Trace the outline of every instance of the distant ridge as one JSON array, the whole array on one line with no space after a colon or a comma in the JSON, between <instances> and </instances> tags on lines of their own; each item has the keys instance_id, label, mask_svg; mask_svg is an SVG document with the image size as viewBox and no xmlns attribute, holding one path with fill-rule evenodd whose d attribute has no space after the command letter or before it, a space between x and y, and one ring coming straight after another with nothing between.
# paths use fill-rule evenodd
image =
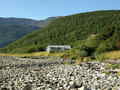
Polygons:
<instances>
[{"instance_id":1,"label":"distant ridge","mask_svg":"<svg viewBox=\"0 0 120 90\"><path fill-rule=\"evenodd\" d=\"M33 31L39 29L43 28L45 26L51 21L57 17L53 17L50 19L48 18L44 20L36 20L24 18L13 18L15 17L6 18L0 17L0 47L3 47L16 40Z\"/></svg>"}]
</instances>

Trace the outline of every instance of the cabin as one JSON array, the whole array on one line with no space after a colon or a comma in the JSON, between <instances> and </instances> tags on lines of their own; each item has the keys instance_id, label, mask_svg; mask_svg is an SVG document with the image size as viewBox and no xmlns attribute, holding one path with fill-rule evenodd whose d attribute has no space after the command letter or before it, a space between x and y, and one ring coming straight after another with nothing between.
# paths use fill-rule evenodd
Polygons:
<instances>
[{"instance_id":1,"label":"cabin","mask_svg":"<svg viewBox=\"0 0 120 90\"><path fill-rule=\"evenodd\" d=\"M71 48L71 46L69 45L49 45L46 49L46 50L48 53L53 52L62 52L66 50L70 50Z\"/></svg>"}]
</instances>

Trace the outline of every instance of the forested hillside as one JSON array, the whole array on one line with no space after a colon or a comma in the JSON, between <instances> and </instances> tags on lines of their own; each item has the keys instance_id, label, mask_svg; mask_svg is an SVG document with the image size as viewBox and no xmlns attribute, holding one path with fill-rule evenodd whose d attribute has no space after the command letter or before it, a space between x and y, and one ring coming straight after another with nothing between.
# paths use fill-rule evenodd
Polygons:
<instances>
[{"instance_id":1,"label":"forested hillside","mask_svg":"<svg viewBox=\"0 0 120 90\"><path fill-rule=\"evenodd\" d=\"M12 53L25 53L39 51L45 50L46 46L49 45L58 44L56 45L62 44L66 44L70 45L74 48L80 47L78 48L81 50L83 50L90 54L97 53L99 53L116 49L119 49L120 47L120 11L118 10L111 10L107 11L99 11L84 13L77 14L63 17L58 18L46 27L41 30L35 31L29 34L13 43L9 45L5 48L0 51Z\"/></svg>"},{"instance_id":2,"label":"forested hillside","mask_svg":"<svg viewBox=\"0 0 120 90\"><path fill-rule=\"evenodd\" d=\"M16 40L20 38L29 33L38 29L40 29L45 26L51 21L54 19L55 19L55 17L51 17L45 20L36 20L21 18L2 18L1 16L0 21L0 47L3 47Z\"/></svg>"}]
</instances>

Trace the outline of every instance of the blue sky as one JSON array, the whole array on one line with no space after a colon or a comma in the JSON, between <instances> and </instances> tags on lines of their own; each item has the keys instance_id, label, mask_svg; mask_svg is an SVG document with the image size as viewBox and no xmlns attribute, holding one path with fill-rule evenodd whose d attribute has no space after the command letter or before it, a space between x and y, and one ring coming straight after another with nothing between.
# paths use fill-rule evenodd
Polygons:
<instances>
[{"instance_id":1,"label":"blue sky","mask_svg":"<svg viewBox=\"0 0 120 90\"><path fill-rule=\"evenodd\" d=\"M37 19L41 20L39 19L44 19L48 17L55 16L62 16L69 15L77 13L90 11L101 10L116 10L120 9L120 0L1 0L0 3L0 17L10 17L27 18Z\"/></svg>"}]
</instances>

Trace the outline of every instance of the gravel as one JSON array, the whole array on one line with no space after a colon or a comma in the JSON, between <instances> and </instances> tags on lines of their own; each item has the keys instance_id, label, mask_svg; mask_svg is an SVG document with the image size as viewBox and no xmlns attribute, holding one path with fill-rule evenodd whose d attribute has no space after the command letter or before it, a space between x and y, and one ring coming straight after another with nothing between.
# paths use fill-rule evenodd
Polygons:
<instances>
[{"instance_id":1,"label":"gravel","mask_svg":"<svg viewBox=\"0 0 120 90\"><path fill-rule=\"evenodd\" d=\"M120 76L117 75L117 73L112 71L105 68L106 67L106 63L94 62L90 62L82 63L79 65L68 64L64 65L62 59L58 58L53 58L57 60L40 59L23 59L15 57L9 57L5 56L7 57L0 57L0 90L120 90ZM104 72L106 72L111 72L108 74Z\"/></svg>"}]
</instances>

